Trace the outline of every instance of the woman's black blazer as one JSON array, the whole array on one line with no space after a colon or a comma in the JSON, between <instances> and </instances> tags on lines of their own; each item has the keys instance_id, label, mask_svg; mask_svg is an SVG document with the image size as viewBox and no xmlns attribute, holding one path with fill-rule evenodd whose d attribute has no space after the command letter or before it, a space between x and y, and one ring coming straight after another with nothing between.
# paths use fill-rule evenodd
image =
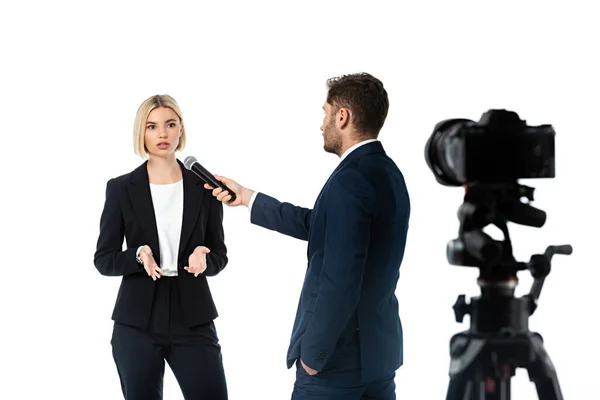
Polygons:
<instances>
[{"instance_id":1,"label":"woman's black blazer","mask_svg":"<svg viewBox=\"0 0 600 400\"><path fill-rule=\"evenodd\" d=\"M147 244L151 247L155 261L160 265L160 252L156 224L149 183L146 161L130 173L111 179L107 182L105 203L100 221L100 230L94 260L95 266L102 275L111 276L123 276L112 315L114 321L146 329L149 322L155 288L159 281L154 281L136 261L136 252L139 246ZM184 167L181 161L177 160L183 172L184 201L182 227L178 258L178 278L185 325L190 326L211 322L218 314L205 276L213 276L221 272L228 262L227 249L224 242L223 217L223 205L211 193L203 187L204 182L193 173ZM182 268L188 265L188 258L197 246L206 246L211 250L207 255L207 269L196 277ZM123 252L123 238L127 249Z\"/></svg>"}]
</instances>

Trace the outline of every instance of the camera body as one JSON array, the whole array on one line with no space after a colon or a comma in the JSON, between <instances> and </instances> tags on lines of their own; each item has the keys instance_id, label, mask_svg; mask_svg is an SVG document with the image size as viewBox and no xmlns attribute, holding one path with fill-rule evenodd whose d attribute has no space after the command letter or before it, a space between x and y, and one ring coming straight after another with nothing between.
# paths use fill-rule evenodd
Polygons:
<instances>
[{"instance_id":1,"label":"camera body","mask_svg":"<svg viewBox=\"0 0 600 400\"><path fill-rule=\"evenodd\" d=\"M555 178L555 131L551 125L529 126L513 111L491 109L482 115L478 122L466 119L450 119L439 122L436 126L425 147L425 156L427 164L440 184L447 186L459 186L473 182L513 182L518 179L537 178Z\"/></svg>"}]
</instances>

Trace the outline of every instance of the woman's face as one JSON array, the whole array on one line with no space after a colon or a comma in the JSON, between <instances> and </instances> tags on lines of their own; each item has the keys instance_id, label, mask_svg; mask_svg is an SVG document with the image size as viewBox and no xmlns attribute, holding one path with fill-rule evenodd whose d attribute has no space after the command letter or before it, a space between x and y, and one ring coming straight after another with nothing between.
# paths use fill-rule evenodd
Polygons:
<instances>
[{"instance_id":1,"label":"woman's face","mask_svg":"<svg viewBox=\"0 0 600 400\"><path fill-rule=\"evenodd\" d=\"M182 125L177 114L171 108L163 107L158 107L151 111L147 119L145 130L145 145L151 156L160 157L167 157L173 155L178 146L182 130Z\"/></svg>"}]
</instances>

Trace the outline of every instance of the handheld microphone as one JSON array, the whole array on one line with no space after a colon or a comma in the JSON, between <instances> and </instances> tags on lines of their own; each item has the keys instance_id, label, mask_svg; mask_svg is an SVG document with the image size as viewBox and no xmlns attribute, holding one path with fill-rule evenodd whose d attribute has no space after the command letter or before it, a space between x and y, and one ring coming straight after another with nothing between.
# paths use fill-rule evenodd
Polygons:
<instances>
[{"instance_id":1,"label":"handheld microphone","mask_svg":"<svg viewBox=\"0 0 600 400\"><path fill-rule=\"evenodd\" d=\"M236 198L236 194L232 191L223 183L217 180L210 172L200 165L196 158L192 156L187 156L184 161L184 166L189 170L193 172L203 180L214 188L219 187L223 189L224 191L227 190L231 196L231 198L229 202L233 202Z\"/></svg>"}]
</instances>

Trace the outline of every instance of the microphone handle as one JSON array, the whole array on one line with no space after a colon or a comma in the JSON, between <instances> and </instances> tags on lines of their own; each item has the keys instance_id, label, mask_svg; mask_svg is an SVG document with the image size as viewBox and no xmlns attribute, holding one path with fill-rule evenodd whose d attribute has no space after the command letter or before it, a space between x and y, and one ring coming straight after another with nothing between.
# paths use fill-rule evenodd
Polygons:
<instances>
[{"instance_id":1,"label":"microphone handle","mask_svg":"<svg viewBox=\"0 0 600 400\"><path fill-rule=\"evenodd\" d=\"M230 202L234 202L236 198L236 194L223 183L219 181L207 170L203 167L196 161L192 166L192 170L194 170L203 180L214 188L219 187L224 190L228 191L231 196Z\"/></svg>"}]
</instances>

